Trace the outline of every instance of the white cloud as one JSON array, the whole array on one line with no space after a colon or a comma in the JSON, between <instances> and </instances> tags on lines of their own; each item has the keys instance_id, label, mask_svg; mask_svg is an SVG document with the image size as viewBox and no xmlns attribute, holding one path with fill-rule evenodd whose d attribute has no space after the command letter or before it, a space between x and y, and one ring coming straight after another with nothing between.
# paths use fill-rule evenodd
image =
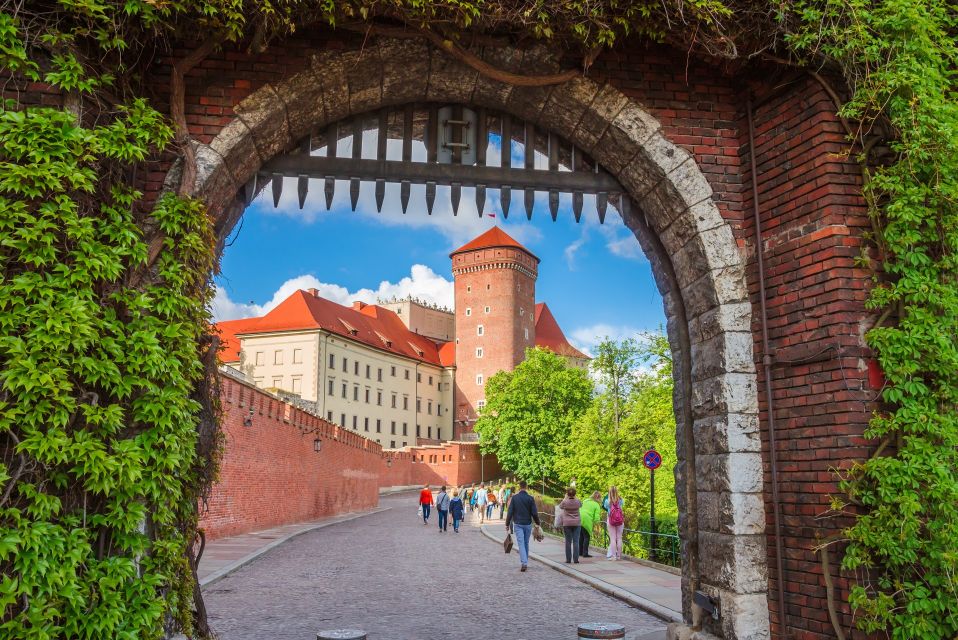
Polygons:
<instances>
[{"instance_id":1,"label":"white cloud","mask_svg":"<svg viewBox=\"0 0 958 640\"><path fill-rule=\"evenodd\" d=\"M567 334L569 341L578 349L588 355L593 356L597 345L607 338L619 341L628 338L636 338L646 330L638 327L623 325L614 325L603 323L599 323L594 325L577 328Z\"/></svg>"},{"instance_id":2,"label":"white cloud","mask_svg":"<svg viewBox=\"0 0 958 640\"><path fill-rule=\"evenodd\" d=\"M576 270L576 254L587 241L588 239L588 228L584 226L578 239L577 239L565 247L563 254L564 254L564 258L570 271Z\"/></svg>"},{"instance_id":3,"label":"white cloud","mask_svg":"<svg viewBox=\"0 0 958 640\"><path fill-rule=\"evenodd\" d=\"M260 304L251 303L245 304L232 301L227 293L221 286L217 285L212 306L214 320L218 321L263 315L277 306L296 291L301 289L316 288L320 296L344 305L349 305L354 301L374 303L381 299L400 298L410 296L451 309L454 303L453 282L442 277L425 265L417 264L412 266L409 276L404 277L397 282L381 281L376 289L362 288L352 292L338 284L323 282L311 274L304 274L288 280L281 285L267 302Z\"/></svg>"}]
</instances>

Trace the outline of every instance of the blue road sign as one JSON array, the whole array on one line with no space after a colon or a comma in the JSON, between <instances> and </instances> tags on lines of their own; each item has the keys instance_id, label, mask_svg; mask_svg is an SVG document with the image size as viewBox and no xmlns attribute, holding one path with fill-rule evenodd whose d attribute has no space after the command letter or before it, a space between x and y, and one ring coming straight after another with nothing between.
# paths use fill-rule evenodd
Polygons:
<instances>
[{"instance_id":1,"label":"blue road sign","mask_svg":"<svg viewBox=\"0 0 958 640\"><path fill-rule=\"evenodd\" d=\"M661 466L662 462L662 456L655 450L653 449L648 451L644 454L643 461L644 466L651 470L654 470Z\"/></svg>"}]
</instances>

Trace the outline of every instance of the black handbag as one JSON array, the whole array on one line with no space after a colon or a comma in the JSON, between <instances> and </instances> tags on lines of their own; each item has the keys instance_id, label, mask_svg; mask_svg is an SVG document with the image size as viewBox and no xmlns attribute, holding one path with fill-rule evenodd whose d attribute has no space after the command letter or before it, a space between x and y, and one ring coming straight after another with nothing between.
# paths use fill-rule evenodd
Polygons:
<instances>
[{"instance_id":1,"label":"black handbag","mask_svg":"<svg viewBox=\"0 0 958 640\"><path fill-rule=\"evenodd\" d=\"M504 553L509 554L514 546L513 544L512 533L508 533L503 542Z\"/></svg>"}]
</instances>

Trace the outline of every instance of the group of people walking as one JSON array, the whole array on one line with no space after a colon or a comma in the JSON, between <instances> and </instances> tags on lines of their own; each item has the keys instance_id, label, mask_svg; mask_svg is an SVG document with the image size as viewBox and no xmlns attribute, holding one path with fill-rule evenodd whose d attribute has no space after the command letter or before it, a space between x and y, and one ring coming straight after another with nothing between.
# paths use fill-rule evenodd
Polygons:
<instances>
[{"instance_id":1,"label":"group of people walking","mask_svg":"<svg viewBox=\"0 0 958 640\"><path fill-rule=\"evenodd\" d=\"M435 507L440 532L448 531L448 519L452 519L454 532L458 534L460 525L464 519L467 511L477 514L480 524L493 517L498 509L498 519L502 519L513 492L511 486L501 485L497 486L480 483L478 487L474 484L453 489L451 497L447 491L447 487L443 485L434 498L430 485L426 484L420 493L419 506L424 525L428 525L431 510Z\"/></svg>"},{"instance_id":2,"label":"group of people walking","mask_svg":"<svg viewBox=\"0 0 958 640\"><path fill-rule=\"evenodd\" d=\"M508 532L514 534L520 562L520 571L526 571L528 566L529 543L534 534L534 528L542 527L535 499L527 492L527 482L521 480L517 493L508 485L495 486L483 484L454 488L451 497L443 485L434 497L429 485L425 485L420 493L419 506L424 525L428 525L431 512L435 506L440 533L446 532L451 517L454 532L458 533L467 512L475 513L481 523L492 518L498 508L499 520L505 515L505 525ZM624 501L614 484L604 496L597 490L583 501L578 500L575 486L567 488L564 499L556 506L554 527L564 534L566 563L579 563L580 558L591 558L591 538L596 524L603 521L603 511L609 540L606 558L610 560L621 560L624 523Z\"/></svg>"},{"instance_id":3,"label":"group of people walking","mask_svg":"<svg viewBox=\"0 0 958 640\"><path fill-rule=\"evenodd\" d=\"M565 498L556 506L554 527L564 533L566 563L579 563L579 557L591 558L591 536L596 523L602 522L602 511L608 514L605 520L609 539L606 559L615 560L622 560L622 534L624 529L623 500L617 488L613 484L604 498L598 490L583 501L578 500L576 490L573 486L566 490Z\"/></svg>"}]
</instances>

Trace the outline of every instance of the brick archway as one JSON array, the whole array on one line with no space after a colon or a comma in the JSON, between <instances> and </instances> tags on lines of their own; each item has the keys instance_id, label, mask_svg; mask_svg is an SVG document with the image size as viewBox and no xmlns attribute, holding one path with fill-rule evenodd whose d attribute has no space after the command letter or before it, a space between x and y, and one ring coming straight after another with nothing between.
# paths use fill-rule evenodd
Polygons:
<instances>
[{"instance_id":1,"label":"brick archway","mask_svg":"<svg viewBox=\"0 0 958 640\"><path fill-rule=\"evenodd\" d=\"M666 139L657 120L611 85L600 85L582 76L553 87L515 87L491 81L439 51L413 41L383 39L361 51L321 52L313 56L310 68L258 89L235 107L236 116L208 145L197 144L198 171L195 192L208 203L222 239L244 210L239 190L264 162L286 151L310 131L352 115L410 102L448 102L494 108L535 123L587 151L622 184L636 205L625 220L647 252L665 301L669 335L676 356L677 482L683 554L683 613L686 625L729 639L769 638L763 470L759 436L757 389L745 264L732 231L712 200L712 188L689 153ZM545 51L502 48L484 52L489 62L525 73L553 70L557 65ZM721 619L714 623L691 601L694 590L707 593L719 606Z\"/></svg>"}]
</instances>

